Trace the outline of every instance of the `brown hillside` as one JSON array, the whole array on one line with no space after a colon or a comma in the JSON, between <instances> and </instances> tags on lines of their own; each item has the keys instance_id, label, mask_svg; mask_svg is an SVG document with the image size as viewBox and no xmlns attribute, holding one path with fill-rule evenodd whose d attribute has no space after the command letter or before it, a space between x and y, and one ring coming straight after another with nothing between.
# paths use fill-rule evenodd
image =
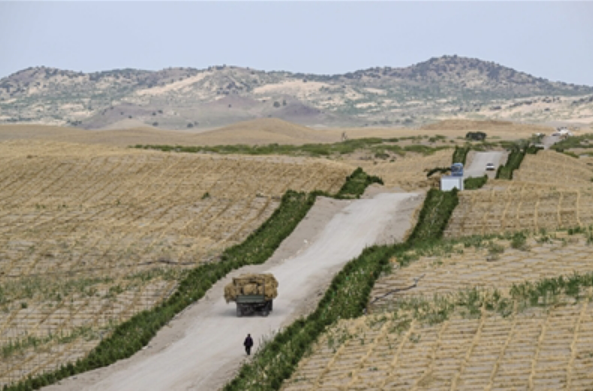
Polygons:
<instances>
[{"instance_id":1,"label":"brown hillside","mask_svg":"<svg viewBox=\"0 0 593 391\"><path fill-rule=\"evenodd\" d=\"M220 144L269 144L273 143L286 144L299 144L323 142L337 142L341 140L336 136L327 134L323 132L275 118L262 118L253 120L244 121L211 131L195 135L194 138L196 143L209 145Z\"/></svg>"},{"instance_id":2,"label":"brown hillside","mask_svg":"<svg viewBox=\"0 0 593 391\"><path fill-rule=\"evenodd\" d=\"M427 125L420 128L422 130L461 130L504 131L515 131L524 133L549 132L553 130L551 127L529 124L524 124L508 121L489 120L485 121L478 121L458 119L448 119L446 120L437 122L433 124Z\"/></svg>"},{"instance_id":3,"label":"brown hillside","mask_svg":"<svg viewBox=\"0 0 593 391\"><path fill-rule=\"evenodd\" d=\"M426 125L420 128L422 130L440 130L453 130L476 131L499 131L529 133L541 132L546 133L554 130L552 128L544 126L529 124L522 124L509 121L491 120L480 121L476 120L449 119Z\"/></svg>"}]
</instances>

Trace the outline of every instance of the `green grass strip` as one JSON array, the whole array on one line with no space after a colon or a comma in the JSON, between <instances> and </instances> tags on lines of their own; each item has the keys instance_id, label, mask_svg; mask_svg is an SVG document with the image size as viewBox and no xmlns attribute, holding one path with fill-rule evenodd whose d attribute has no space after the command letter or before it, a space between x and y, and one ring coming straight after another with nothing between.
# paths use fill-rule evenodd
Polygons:
<instances>
[{"instance_id":1,"label":"green grass strip","mask_svg":"<svg viewBox=\"0 0 593 391\"><path fill-rule=\"evenodd\" d=\"M497 171L496 179L502 179L511 180L513 177L513 171L519 168L522 161L526 153L526 149L524 148L514 147L510 152L505 165L500 165Z\"/></svg>"},{"instance_id":2,"label":"green grass strip","mask_svg":"<svg viewBox=\"0 0 593 391\"><path fill-rule=\"evenodd\" d=\"M465 165L468 152L469 152L470 148L471 147L467 146L462 147L456 146L453 153L452 158L452 163L461 163Z\"/></svg>"},{"instance_id":3,"label":"green grass strip","mask_svg":"<svg viewBox=\"0 0 593 391\"><path fill-rule=\"evenodd\" d=\"M251 362L243 365L235 378L223 388L223 391L241 391L245 390L260 391L279 390L284 380L288 379L296 369L300 360L312 347L317 338L330 326L340 319L354 318L363 314L367 304L370 293L375 282L381 273L388 265L390 256L394 254L397 246L374 246L364 250L360 256L346 264L342 271L337 274L319 304L315 312L305 318L301 318L288 327L277 334L272 340L265 343L258 349Z\"/></svg>"},{"instance_id":4,"label":"green grass strip","mask_svg":"<svg viewBox=\"0 0 593 391\"><path fill-rule=\"evenodd\" d=\"M367 174L359 167L349 176L344 184L337 194L335 198L360 198L360 197L368 186L374 183L377 183L383 185L382 179L376 176L372 176Z\"/></svg>"},{"instance_id":5,"label":"green grass strip","mask_svg":"<svg viewBox=\"0 0 593 391\"><path fill-rule=\"evenodd\" d=\"M450 218L450 217L458 203L458 190L454 189L446 192L432 188L427 194L416 225L413 232L410 236L409 241L418 241L438 239L441 238Z\"/></svg>"},{"instance_id":6,"label":"green grass strip","mask_svg":"<svg viewBox=\"0 0 593 391\"><path fill-rule=\"evenodd\" d=\"M152 309L140 312L127 321L117 326L111 335L104 340L84 358L60 367L58 370L31 377L12 385L3 386L3 391L27 391L41 388L73 375L109 365L119 360L132 356L150 341L162 327L181 311L204 296L207 291L219 280L232 271L247 265L262 264L271 256L285 238L289 236L313 205L318 195L325 194L320 192L306 193L288 190L282 198L280 205L268 219L243 242L225 250L221 256L221 261L198 266L190 271L180 283L176 292L168 299ZM370 183L383 182L377 177L369 176L359 167L349 176L337 196L342 197L359 197Z\"/></svg>"},{"instance_id":7,"label":"green grass strip","mask_svg":"<svg viewBox=\"0 0 593 391\"><path fill-rule=\"evenodd\" d=\"M485 175L481 177L472 177L464 179L464 190L473 190L478 189L484 186L488 179L488 177L489 176Z\"/></svg>"},{"instance_id":8,"label":"green grass strip","mask_svg":"<svg viewBox=\"0 0 593 391\"><path fill-rule=\"evenodd\" d=\"M428 146L420 144L407 145L403 147L393 143L410 139L420 142L422 138L408 138L395 139L369 138L353 139L335 143L294 145L271 144L265 145L242 145L192 146L170 145L147 145L137 144L131 148L157 150L165 152L206 153L229 154L260 155L278 155L324 157L335 155L344 155L363 150L374 153L376 158L389 158L389 152L402 156L407 152L419 153L425 155L430 155L440 150L450 148L450 146Z\"/></svg>"},{"instance_id":9,"label":"green grass strip","mask_svg":"<svg viewBox=\"0 0 593 391\"><path fill-rule=\"evenodd\" d=\"M530 308L547 308L558 304L566 297L571 297L576 305L583 297L583 292L593 286L593 273L578 274L578 272L568 276L561 276L513 284L509 291L508 297L495 288L490 289L474 288L465 289L443 295L436 295L432 298L416 297L401 298L388 309L396 313L400 311L411 312L413 318L419 322L431 325L439 324L449 319L456 310L465 318L479 318L484 310L497 313L503 317L511 316L515 307L520 312Z\"/></svg>"},{"instance_id":10,"label":"green grass strip","mask_svg":"<svg viewBox=\"0 0 593 391\"><path fill-rule=\"evenodd\" d=\"M356 318L364 314L373 287L380 274L390 268L389 259L404 253L415 246L426 247L434 246L435 238L441 237L449 218L458 202L457 191L443 192L432 188L427 195L415 230L405 243L383 246L375 246L365 249L360 256L348 263L335 277L315 311L307 317L299 319L290 326L276 334L272 340L265 343L258 349L251 362L243 365L235 378L224 387L223 391L275 391L280 389L284 380L291 376L306 353L310 351L314 343L323 332L340 319Z\"/></svg>"}]
</instances>

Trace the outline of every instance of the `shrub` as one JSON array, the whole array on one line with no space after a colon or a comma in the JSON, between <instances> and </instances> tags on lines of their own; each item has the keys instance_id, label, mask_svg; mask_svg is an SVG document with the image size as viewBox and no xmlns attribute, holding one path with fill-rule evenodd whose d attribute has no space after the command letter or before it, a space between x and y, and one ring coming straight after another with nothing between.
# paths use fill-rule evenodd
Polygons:
<instances>
[{"instance_id":1,"label":"shrub","mask_svg":"<svg viewBox=\"0 0 593 391\"><path fill-rule=\"evenodd\" d=\"M465 137L466 139L476 141L483 141L485 140L487 136L486 133L479 131L477 132L468 132Z\"/></svg>"},{"instance_id":2,"label":"shrub","mask_svg":"<svg viewBox=\"0 0 593 391\"><path fill-rule=\"evenodd\" d=\"M466 146L467 147L460 147L456 146L452 157L452 163L461 163L465 165L467 156L468 153L470 148Z\"/></svg>"},{"instance_id":3,"label":"shrub","mask_svg":"<svg viewBox=\"0 0 593 391\"><path fill-rule=\"evenodd\" d=\"M519 168L522 161L526 153L526 148L521 148L517 146L512 148L507 159L507 164L499 166L496 176L497 179L504 179L511 180L513 176L513 171Z\"/></svg>"},{"instance_id":4,"label":"shrub","mask_svg":"<svg viewBox=\"0 0 593 391\"><path fill-rule=\"evenodd\" d=\"M450 217L458 203L458 189L453 189L452 191L444 192L433 188L428 191L422 208L419 215L417 223L409 239L410 242L425 240L431 240L441 238L450 218Z\"/></svg>"},{"instance_id":5,"label":"shrub","mask_svg":"<svg viewBox=\"0 0 593 391\"><path fill-rule=\"evenodd\" d=\"M427 178L438 172L438 173L445 174L450 173L451 169L450 167L435 167L437 168L430 169L427 173Z\"/></svg>"},{"instance_id":6,"label":"shrub","mask_svg":"<svg viewBox=\"0 0 593 391\"><path fill-rule=\"evenodd\" d=\"M524 251L528 250L528 247L526 243L526 237L524 233L520 232L514 234L511 240L511 247L515 249L518 249Z\"/></svg>"},{"instance_id":7,"label":"shrub","mask_svg":"<svg viewBox=\"0 0 593 391\"><path fill-rule=\"evenodd\" d=\"M488 179L488 177L489 176L485 175L481 177L472 177L464 179L464 190L471 190L478 189L484 186Z\"/></svg>"},{"instance_id":8,"label":"shrub","mask_svg":"<svg viewBox=\"0 0 593 391\"><path fill-rule=\"evenodd\" d=\"M382 179L376 176L371 176L365 173L359 166L351 175L347 177L345 183L339 191L336 196L338 198L359 198L363 194L365 189L371 184L376 183L383 185Z\"/></svg>"}]
</instances>

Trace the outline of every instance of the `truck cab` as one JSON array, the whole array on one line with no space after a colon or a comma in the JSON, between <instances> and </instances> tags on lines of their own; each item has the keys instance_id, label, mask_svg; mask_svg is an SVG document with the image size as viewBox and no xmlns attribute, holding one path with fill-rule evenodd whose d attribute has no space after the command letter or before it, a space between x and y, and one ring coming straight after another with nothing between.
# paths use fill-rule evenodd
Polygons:
<instances>
[{"instance_id":1,"label":"truck cab","mask_svg":"<svg viewBox=\"0 0 593 391\"><path fill-rule=\"evenodd\" d=\"M451 176L456 177L463 177L463 164L461 163L453 163L451 166Z\"/></svg>"}]
</instances>

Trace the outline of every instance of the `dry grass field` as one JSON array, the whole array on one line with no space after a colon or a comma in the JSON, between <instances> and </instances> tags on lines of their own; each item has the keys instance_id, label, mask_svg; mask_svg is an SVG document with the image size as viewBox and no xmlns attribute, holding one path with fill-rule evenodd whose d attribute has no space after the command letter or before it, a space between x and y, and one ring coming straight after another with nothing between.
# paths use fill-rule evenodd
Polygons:
<instances>
[{"instance_id":1,"label":"dry grass field","mask_svg":"<svg viewBox=\"0 0 593 391\"><path fill-rule=\"evenodd\" d=\"M426 154L407 152L378 160L370 150L324 159L278 156L248 156L159 152L125 147L137 144L195 145L332 143L340 141L342 129L312 129L275 119L259 119L207 132L177 132L146 128L86 131L80 129L21 125L0 125L0 348L0 386L83 357L119 323L169 297L189 268L204 262L216 262L222 250L243 240L274 212L286 190L336 192L356 166L368 173L382 178L386 187L409 191L428 188L433 183L425 177L428 169L450 166L453 148ZM341 322L325 335L283 390L416 390L429 389L472 390L559 389L592 390L593 380L593 291L576 304L563 297L555 307L521 309L517 304L507 316L484 310L473 316L458 310L436 325L416 318L412 310L397 310L397 301L420 299L438 303L434 296L450 297L465 289L497 289L505 296L513 284L580 272L593 272L591 235L546 234L560 227L593 226L593 159L576 159L558 152L543 152L527 155L512 181L493 180L480 190L460 192L458 205L444 234L446 238L524 230L537 233L520 248L512 248L509 240L495 239L468 248L459 243L447 252L410 255L414 262L400 268L394 260L394 273L382 276L375 285L372 298L419 281L417 287L386 298L370 307L372 314L356 320ZM493 122L447 121L419 129L347 129L348 138L444 135L436 144L425 139L404 140L404 145L455 146L468 130L484 130L491 136L514 139L544 130L540 127Z\"/></svg>"},{"instance_id":2,"label":"dry grass field","mask_svg":"<svg viewBox=\"0 0 593 391\"><path fill-rule=\"evenodd\" d=\"M460 201L445 232L445 237L453 237L477 234L488 234L519 230L537 231L541 229L553 229L565 227L587 226L593 224L593 167L588 159L578 159L552 151L542 151L535 155L527 155L518 170L514 173L512 181L491 181L483 190L459 193Z\"/></svg>"},{"instance_id":3,"label":"dry grass field","mask_svg":"<svg viewBox=\"0 0 593 391\"><path fill-rule=\"evenodd\" d=\"M463 138L468 131L486 131L489 137L498 137L502 139L511 139L526 138L535 132L551 133L554 129L540 126L511 123L500 121L473 121L465 120L443 121L420 128L312 128L292 123L276 118L262 118L253 120L239 122L222 128L197 130L189 128L182 131L162 129L145 125L141 127L139 122L134 120L125 120L119 123L119 128L110 127L103 130L85 130L77 128L41 125L0 125L0 141L19 139L34 139L91 144L100 144L126 146L138 144L197 145L224 145L235 144L262 145L275 143L297 145L309 143L332 143L339 142L343 133L350 139L356 139L373 137L388 138L443 135L452 140Z\"/></svg>"},{"instance_id":4,"label":"dry grass field","mask_svg":"<svg viewBox=\"0 0 593 391\"><path fill-rule=\"evenodd\" d=\"M352 168L336 163L312 159L281 157L224 157L177 153L171 154L113 147L33 140L14 140L0 143L0 309L0 386L28 375L53 368L84 355L116 324L144 309L150 308L171 294L186 269L205 261L214 261L222 249L241 241L272 214L285 190L310 191L315 189L337 192Z\"/></svg>"},{"instance_id":5,"label":"dry grass field","mask_svg":"<svg viewBox=\"0 0 593 391\"><path fill-rule=\"evenodd\" d=\"M587 235L559 233L548 236L538 236L527 239L521 249L512 249L506 240L495 239L475 248L459 244L444 252L422 256L408 265L380 278L370 297L378 297L391 290L408 287L418 278L417 287L388 296L371 307L371 314L357 319L341 321L320 339L310 355L299 364L299 368L283 386L283 391L321 390L591 390L593 386L593 306L591 289L582 292L579 302L565 296L550 298L551 305L531 307L515 300L505 314L490 310L484 304L477 307L473 313L464 307L455 308L445 317L435 320L444 311L449 311L447 300L474 287L486 294L496 288L505 298L512 284L571 274L575 271L582 273L593 271L593 250ZM424 316L428 308L421 305L421 300L435 310L433 318ZM412 305L402 306L406 301Z\"/></svg>"},{"instance_id":6,"label":"dry grass field","mask_svg":"<svg viewBox=\"0 0 593 391\"><path fill-rule=\"evenodd\" d=\"M355 161L349 160L344 163L362 167L367 173L381 177L386 187L400 187L406 191L410 191L429 187L431 183L426 176L427 170L437 167L446 167L451 165L453 149L445 149L426 156L409 153L403 157L399 157L392 161L377 163L370 161Z\"/></svg>"}]
</instances>

